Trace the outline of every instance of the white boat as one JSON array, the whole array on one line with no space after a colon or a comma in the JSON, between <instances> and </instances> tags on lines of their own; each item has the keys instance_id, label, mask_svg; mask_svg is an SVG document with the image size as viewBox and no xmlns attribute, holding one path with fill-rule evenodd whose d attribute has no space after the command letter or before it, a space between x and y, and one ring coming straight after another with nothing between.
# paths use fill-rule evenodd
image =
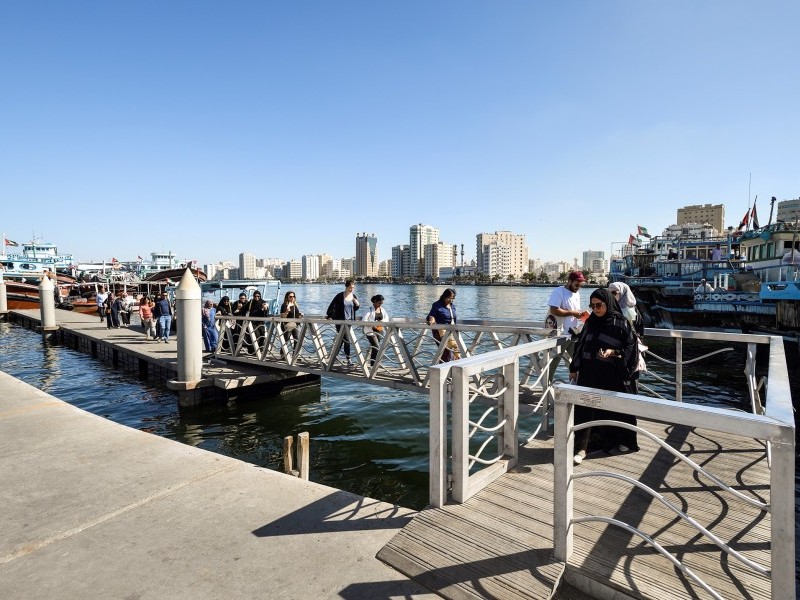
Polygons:
<instances>
[{"instance_id":1,"label":"white boat","mask_svg":"<svg viewBox=\"0 0 800 600\"><path fill-rule=\"evenodd\" d=\"M6 252L6 244L4 244L0 256L0 264L5 278L19 280L32 279L40 279L47 272L59 272L74 275L74 262L73 255L59 253L57 248L54 244L34 240L27 243L23 243L19 250L10 253Z\"/></svg>"}]
</instances>

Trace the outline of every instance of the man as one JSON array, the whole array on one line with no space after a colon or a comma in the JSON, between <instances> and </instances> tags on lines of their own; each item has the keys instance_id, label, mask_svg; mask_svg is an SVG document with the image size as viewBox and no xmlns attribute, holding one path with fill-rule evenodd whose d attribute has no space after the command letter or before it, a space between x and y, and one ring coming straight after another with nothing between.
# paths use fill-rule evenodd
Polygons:
<instances>
[{"instance_id":1,"label":"man","mask_svg":"<svg viewBox=\"0 0 800 600\"><path fill-rule=\"evenodd\" d=\"M550 326L565 333L574 333L579 331L579 319L589 312L580 308L580 289L586 280L582 272L574 271L569 274L566 284L553 290L548 301L549 311L546 325Z\"/></svg>"},{"instance_id":2,"label":"man","mask_svg":"<svg viewBox=\"0 0 800 600\"><path fill-rule=\"evenodd\" d=\"M105 302L108 295L104 286L101 286L96 296L97 311L100 317L100 322L103 322L105 319Z\"/></svg>"},{"instance_id":3,"label":"man","mask_svg":"<svg viewBox=\"0 0 800 600\"><path fill-rule=\"evenodd\" d=\"M716 244L716 247L712 250L711 255L711 260L714 261L718 261L722 260L722 252L720 244Z\"/></svg>"},{"instance_id":4,"label":"man","mask_svg":"<svg viewBox=\"0 0 800 600\"><path fill-rule=\"evenodd\" d=\"M161 298L156 303L160 328L160 335L164 343L168 343L169 339L173 313L171 304L169 300L167 291L163 291L161 294Z\"/></svg>"},{"instance_id":5,"label":"man","mask_svg":"<svg viewBox=\"0 0 800 600\"><path fill-rule=\"evenodd\" d=\"M705 279L701 279L700 284L695 290L695 294L703 294L708 293L713 291L713 287L711 284L707 283Z\"/></svg>"}]
</instances>

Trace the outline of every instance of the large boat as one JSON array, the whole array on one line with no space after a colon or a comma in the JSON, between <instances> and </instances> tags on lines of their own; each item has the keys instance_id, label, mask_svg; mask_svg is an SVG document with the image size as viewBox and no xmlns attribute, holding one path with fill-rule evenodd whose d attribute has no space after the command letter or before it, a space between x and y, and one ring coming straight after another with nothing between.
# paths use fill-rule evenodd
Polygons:
<instances>
[{"instance_id":1,"label":"large boat","mask_svg":"<svg viewBox=\"0 0 800 600\"><path fill-rule=\"evenodd\" d=\"M5 252L8 243L5 239L0 256L0 266L5 279L24 281L33 281L40 280L45 273L51 272L71 275L74 268L74 262L72 254L59 253L57 247L53 244L36 240L27 243L23 243L19 249L9 253Z\"/></svg>"},{"instance_id":2,"label":"large boat","mask_svg":"<svg viewBox=\"0 0 800 600\"><path fill-rule=\"evenodd\" d=\"M797 337L800 333L800 229L797 224L781 222L741 233L730 230L725 237L683 238L652 238L649 243L641 247L627 246L611 262L610 280L626 282L632 289L647 324L665 327L702 327L756 331ZM720 259L713 256L714 249L719 249Z\"/></svg>"},{"instance_id":3,"label":"large boat","mask_svg":"<svg viewBox=\"0 0 800 600\"><path fill-rule=\"evenodd\" d=\"M40 296L38 284L9 280L3 280L5 284L8 310L40 309ZM58 284L54 290L54 301L57 308L85 313L95 313L97 308L94 298L90 296L73 295L74 288L69 285Z\"/></svg>"}]
</instances>

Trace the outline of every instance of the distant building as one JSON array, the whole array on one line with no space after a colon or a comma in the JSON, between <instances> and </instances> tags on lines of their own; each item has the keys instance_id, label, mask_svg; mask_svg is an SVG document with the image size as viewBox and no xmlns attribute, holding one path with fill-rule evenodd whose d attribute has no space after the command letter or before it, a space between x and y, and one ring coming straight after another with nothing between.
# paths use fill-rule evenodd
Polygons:
<instances>
[{"instance_id":1,"label":"distant building","mask_svg":"<svg viewBox=\"0 0 800 600\"><path fill-rule=\"evenodd\" d=\"M420 224L410 226L409 247L409 259L410 271L409 276L414 277L420 277L424 275L425 265L425 260L424 251L425 247L431 244L437 244L439 241L439 229L431 226Z\"/></svg>"},{"instance_id":2,"label":"distant building","mask_svg":"<svg viewBox=\"0 0 800 600\"><path fill-rule=\"evenodd\" d=\"M539 259L529 259L528 264L528 272L537 275L542 271L543 260Z\"/></svg>"},{"instance_id":3,"label":"distant building","mask_svg":"<svg viewBox=\"0 0 800 600\"><path fill-rule=\"evenodd\" d=\"M356 248L355 267L354 271L357 277L376 277L378 274L378 269L379 265L377 247L377 237L373 234L369 234L363 233L356 236Z\"/></svg>"},{"instance_id":4,"label":"distant building","mask_svg":"<svg viewBox=\"0 0 800 600\"><path fill-rule=\"evenodd\" d=\"M777 203L777 213L776 220L787 222L794 222L800 218L800 198L794 199L784 200ZM765 221L761 215L759 215L759 219L762 225L766 224Z\"/></svg>"},{"instance_id":5,"label":"distant building","mask_svg":"<svg viewBox=\"0 0 800 600\"><path fill-rule=\"evenodd\" d=\"M354 274L355 262L355 258L351 257L351 258L341 258L341 264L339 272L347 272L347 277L348 277Z\"/></svg>"},{"instance_id":6,"label":"distant building","mask_svg":"<svg viewBox=\"0 0 800 600\"><path fill-rule=\"evenodd\" d=\"M686 206L677 210L677 225L685 225L690 223L709 224L719 232L725 230L725 210L723 204L713 205L709 204Z\"/></svg>"},{"instance_id":7,"label":"distant building","mask_svg":"<svg viewBox=\"0 0 800 600\"><path fill-rule=\"evenodd\" d=\"M428 244L424 248L424 275L426 278L439 279L441 270L445 268L450 268L455 267L453 259L455 254L454 250L455 246L453 245L439 242Z\"/></svg>"},{"instance_id":8,"label":"distant building","mask_svg":"<svg viewBox=\"0 0 800 600\"><path fill-rule=\"evenodd\" d=\"M301 260L292 259L285 264L283 270L283 279L292 280L301 280L303 275L303 266Z\"/></svg>"},{"instance_id":9,"label":"distant building","mask_svg":"<svg viewBox=\"0 0 800 600\"><path fill-rule=\"evenodd\" d=\"M301 257L302 269L302 279L306 281L314 281L320 278L320 264L319 255L305 255Z\"/></svg>"},{"instance_id":10,"label":"distant building","mask_svg":"<svg viewBox=\"0 0 800 600\"><path fill-rule=\"evenodd\" d=\"M380 277L391 277L391 266L392 260L387 260L383 261L379 264L378 275Z\"/></svg>"},{"instance_id":11,"label":"distant building","mask_svg":"<svg viewBox=\"0 0 800 600\"><path fill-rule=\"evenodd\" d=\"M256 278L256 260L254 255L249 253L244 252L239 254L239 274L242 279L252 279Z\"/></svg>"},{"instance_id":12,"label":"distant building","mask_svg":"<svg viewBox=\"0 0 800 600\"><path fill-rule=\"evenodd\" d=\"M476 260L479 272L490 277L497 275L505 277L512 275L516 277L521 277L523 273L528 272L528 248L526 242L525 235L514 234L509 231L497 231L493 233L481 233L476 235ZM493 264L502 269L502 274L498 271L489 271ZM485 258L486 253L491 253L492 258ZM502 249L507 247L507 251ZM496 261L500 259L500 264Z\"/></svg>"},{"instance_id":13,"label":"distant building","mask_svg":"<svg viewBox=\"0 0 800 600\"><path fill-rule=\"evenodd\" d=\"M410 253L408 245L398 245L392 247L391 270L391 277L398 279L410 276Z\"/></svg>"}]
</instances>

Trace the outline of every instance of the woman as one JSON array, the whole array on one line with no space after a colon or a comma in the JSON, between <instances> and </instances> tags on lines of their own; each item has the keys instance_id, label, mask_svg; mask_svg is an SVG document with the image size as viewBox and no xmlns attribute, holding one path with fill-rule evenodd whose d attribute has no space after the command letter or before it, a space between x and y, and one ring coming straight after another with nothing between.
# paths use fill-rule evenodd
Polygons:
<instances>
[{"instance_id":1,"label":"woman","mask_svg":"<svg viewBox=\"0 0 800 600\"><path fill-rule=\"evenodd\" d=\"M296 296L294 292L290 291L285 293L284 301L280 308L280 316L283 318L301 318L303 315L296 303ZM284 340L288 343L290 334L296 342L299 336L297 323L293 322L283 322Z\"/></svg>"},{"instance_id":2,"label":"woman","mask_svg":"<svg viewBox=\"0 0 800 600\"><path fill-rule=\"evenodd\" d=\"M643 335L643 322L636 306L636 299L628 284L620 282L609 283L608 288L617 301L622 313L634 327L637 333L641 336Z\"/></svg>"},{"instance_id":3,"label":"woman","mask_svg":"<svg viewBox=\"0 0 800 600\"><path fill-rule=\"evenodd\" d=\"M138 311L144 330L146 338L156 340L157 338L155 322L151 305L146 296L143 296L140 301Z\"/></svg>"},{"instance_id":4,"label":"woman","mask_svg":"<svg viewBox=\"0 0 800 600\"><path fill-rule=\"evenodd\" d=\"M263 299L260 291L254 291L248 307L248 316L262 318L269 316L269 310L267 302ZM262 321L254 321L250 323L253 328L254 337L258 345L265 334L265 323ZM253 343L246 343L247 352L253 353L256 347Z\"/></svg>"},{"instance_id":5,"label":"woman","mask_svg":"<svg viewBox=\"0 0 800 600\"><path fill-rule=\"evenodd\" d=\"M204 347L206 352L216 352L218 340L218 335L215 318L216 314L216 308L211 300L207 300L204 305L201 318Z\"/></svg>"},{"instance_id":6,"label":"woman","mask_svg":"<svg viewBox=\"0 0 800 600\"><path fill-rule=\"evenodd\" d=\"M575 351L570 368L570 379L579 385L612 391L635 393L635 382L633 378L638 362L638 348L636 335L631 325L622 313L616 300L608 289L597 289L590 295L590 306L592 313L588 318L575 347ZM609 452L614 449L625 452L638 450L636 432L616 427L598 427L591 430L584 429L576 433L575 446L578 450L574 458L575 464L580 464L587 453L597 449L590 444L590 436L599 438L596 445ZM575 410L575 425L596 420L615 420L636 425L635 416L576 405Z\"/></svg>"},{"instance_id":7,"label":"woman","mask_svg":"<svg viewBox=\"0 0 800 600\"><path fill-rule=\"evenodd\" d=\"M232 329L234 326L233 320L225 319L220 322L220 331L218 335L218 345L221 342L222 349L226 351L230 348L228 337L224 332L228 329ZM233 314L233 307L229 296L223 296L220 301L217 307L217 313L220 315L229 316Z\"/></svg>"},{"instance_id":8,"label":"woman","mask_svg":"<svg viewBox=\"0 0 800 600\"><path fill-rule=\"evenodd\" d=\"M372 307L363 318L363 321L372 322L380 322L389 320L388 314L383 307L384 297L379 294L371 297ZM375 326L365 326L364 329L366 336L370 344L370 366L374 366L377 356L380 338L383 336L383 326L377 325Z\"/></svg>"},{"instance_id":9,"label":"woman","mask_svg":"<svg viewBox=\"0 0 800 600\"><path fill-rule=\"evenodd\" d=\"M110 291L105 301L105 308L107 325L107 329L116 328L120 328L119 313L121 304L118 300L113 291Z\"/></svg>"},{"instance_id":10,"label":"woman","mask_svg":"<svg viewBox=\"0 0 800 600\"><path fill-rule=\"evenodd\" d=\"M453 303L457 292L451 288L446 288L440 297L438 301L434 302L427 316L426 321L428 325L439 324L456 324L457 320L456 315L456 309ZM438 346L441 342L443 335L447 333L447 330L434 329L432 332ZM450 362L453 358L453 353L447 346L442 353L442 362Z\"/></svg>"},{"instance_id":11,"label":"woman","mask_svg":"<svg viewBox=\"0 0 800 600\"><path fill-rule=\"evenodd\" d=\"M356 312L359 308L360 304L358 299L354 292L354 280L348 278L345 282L345 290L335 295L326 312L326 318L336 320L356 320ZM350 366L351 362L350 357L350 343L346 336L343 345L347 365ZM337 332L341 329L341 325L336 325Z\"/></svg>"}]
</instances>

